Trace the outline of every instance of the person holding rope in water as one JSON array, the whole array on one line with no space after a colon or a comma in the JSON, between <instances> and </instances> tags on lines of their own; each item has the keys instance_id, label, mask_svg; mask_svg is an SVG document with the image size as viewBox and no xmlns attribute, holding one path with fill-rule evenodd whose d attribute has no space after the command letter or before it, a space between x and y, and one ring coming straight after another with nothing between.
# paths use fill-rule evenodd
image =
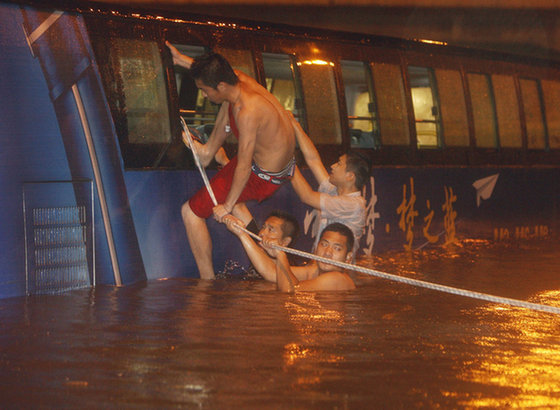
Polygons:
<instances>
[{"instance_id":1,"label":"person holding rope in water","mask_svg":"<svg viewBox=\"0 0 560 410\"><path fill-rule=\"evenodd\" d=\"M226 216L223 220L229 230L238 236L254 268L265 280L277 283L278 289L285 292L292 292L296 290L305 291L332 290L349 290L355 288L355 284L348 274L325 262L311 263L301 266L291 266L285 252L274 248L273 245L279 245L285 248L291 243L297 231L294 224L298 221L292 216L283 212L273 211L265 221L259 235L262 239L261 243L257 244L245 229L240 228L240 221L232 215ZM334 223L327 226L321 233L314 255L340 262L350 263L352 259L352 250L354 242L354 237L352 232L347 226L340 223Z\"/></svg>"},{"instance_id":2,"label":"person holding rope in water","mask_svg":"<svg viewBox=\"0 0 560 410\"><path fill-rule=\"evenodd\" d=\"M228 215L222 219L229 230L237 236L248 256L252 266L256 272L266 280L272 282L276 283L276 263L274 258L272 258L262 246L262 242L256 242L246 230L239 228L243 225L239 219L232 215ZM292 215L283 211L275 210L270 213L265 220L258 235L262 240L274 243L284 247L289 246L296 238L299 231L299 224L296 218ZM301 280L308 278L305 276L300 276L298 268L295 268L296 276Z\"/></svg>"},{"instance_id":3,"label":"person holding rope in water","mask_svg":"<svg viewBox=\"0 0 560 410\"><path fill-rule=\"evenodd\" d=\"M252 78L241 72L233 69L224 57L216 53L208 53L194 59L181 53L167 41L175 64L189 69L196 85L211 102L221 105L214 128L206 144L195 142L198 155L203 166L207 166L225 140L230 130L238 140L238 154L210 180L218 204L214 205L205 187L200 190L183 205L181 212L190 245L202 279L215 279L212 257L212 242L205 220L213 214L220 223L226 215L232 213L240 218L245 226L250 224L252 218L246 207L237 205L249 200L261 201L269 197L292 177L295 165L294 151L295 147L295 138L290 116L274 96Z\"/></svg>"},{"instance_id":4,"label":"person holding rope in water","mask_svg":"<svg viewBox=\"0 0 560 410\"><path fill-rule=\"evenodd\" d=\"M276 281L278 290L282 292L307 291L333 291L352 290L357 287L351 277L345 272L333 265L320 261L314 264L309 264L299 267L291 267L285 252L272 246L276 242L263 239L263 247L276 261ZM339 223L331 223L322 231L314 254L320 257L331 259L335 261L350 263L352 259L352 252L354 241L353 233L346 225ZM301 279L303 277L308 279Z\"/></svg>"}]
</instances>

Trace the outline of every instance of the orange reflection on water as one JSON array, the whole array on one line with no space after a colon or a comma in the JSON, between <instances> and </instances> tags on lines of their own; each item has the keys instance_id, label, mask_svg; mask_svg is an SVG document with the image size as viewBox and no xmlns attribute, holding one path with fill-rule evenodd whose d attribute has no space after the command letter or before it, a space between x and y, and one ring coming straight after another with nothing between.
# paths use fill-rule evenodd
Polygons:
<instances>
[{"instance_id":1,"label":"orange reflection on water","mask_svg":"<svg viewBox=\"0 0 560 410\"><path fill-rule=\"evenodd\" d=\"M344 355L326 351L320 347L325 345L325 339L329 338L334 339L340 338L340 333L332 331L333 327L342 327L346 322L344 312L326 307L317 300L315 293L302 292L294 294L290 299L285 302L285 307L288 313L290 322L294 325L297 332L301 336L301 340L286 344L284 348L283 360L286 367L308 365L313 366L320 363L337 363L345 360ZM298 384L318 383L321 376L312 376L301 379ZM323 327L329 330L327 334L320 331ZM336 340L330 340L328 344L336 344Z\"/></svg>"},{"instance_id":2,"label":"orange reflection on water","mask_svg":"<svg viewBox=\"0 0 560 410\"><path fill-rule=\"evenodd\" d=\"M465 370L458 376L467 381L494 387L495 392L502 392L502 394L492 394L485 397L468 397L463 404L468 407L494 407L553 408L560 407L560 395L557 390L560 385L560 331L560 316L527 310L490 305L477 310L481 320L491 324L493 316L499 324L494 330L495 336L482 336L473 340L474 344L483 347L489 354L463 364ZM560 291L554 290L540 293L533 298L532 302L559 306Z\"/></svg>"}]
</instances>

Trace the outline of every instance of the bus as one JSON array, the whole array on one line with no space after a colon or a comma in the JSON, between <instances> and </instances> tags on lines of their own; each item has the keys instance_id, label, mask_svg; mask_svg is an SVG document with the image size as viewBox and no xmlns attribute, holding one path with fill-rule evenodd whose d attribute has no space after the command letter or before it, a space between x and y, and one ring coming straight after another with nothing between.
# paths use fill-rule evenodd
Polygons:
<instances>
[{"instance_id":1,"label":"bus","mask_svg":"<svg viewBox=\"0 0 560 410\"><path fill-rule=\"evenodd\" d=\"M392 251L417 252L466 240L500 241L557 240L560 175L560 64L556 61L448 46L443 42L401 39L165 11L88 5L75 2L54 8L23 1L0 3L1 96L0 227L0 298L58 292L101 284L122 285L171 277L199 277L180 214L181 205L204 184L191 155L182 142L180 118L203 140L211 133L218 108L203 97L186 71L173 65L166 40L192 58L211 50L224 54L233 67L256 78L294 115L315 143L327 167L350 148L360 150L372 163L370 178L363 191L367 206L367 219L357 258ZM302 227L302 234L293 247L310 251L316 214L299 200L288 183L269 200L248 206L258 223L274 208L294 213ZM217 222L209 220L217 271L229 261L248 262L236 238ZM308 181L316 186L300 155L297 161ZM229 156L235 152L236 141L231 137L224 145ZM218 164L211 164L206 171L212 176Z\"/></svg>"}]
</instances>

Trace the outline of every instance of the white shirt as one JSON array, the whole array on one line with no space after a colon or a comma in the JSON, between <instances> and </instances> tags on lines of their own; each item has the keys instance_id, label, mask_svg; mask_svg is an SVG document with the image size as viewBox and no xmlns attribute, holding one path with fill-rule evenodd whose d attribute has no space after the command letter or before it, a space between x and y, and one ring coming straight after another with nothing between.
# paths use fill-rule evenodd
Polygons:
<instances>
[{"instance_id":1,"label":"white shirt","mask_svg":"<svg viewBox=\"0 0 560 410\"><path fill-rule=\"evenodd\" d=\"M314 249L316 249L319 239L319 235L327 225L336 222L342 223L350 228L354 235L354 246L353 250L355 258L359 245L359 242L364 230L366 211L366 201L361 195L359 191L343 195L339 195L336 187L326 179L319 186L318 192L321 193L320 200L320 210L314 210L315 216L315 220L312 233L315 238Z\"/></svg>"}]
</instances>

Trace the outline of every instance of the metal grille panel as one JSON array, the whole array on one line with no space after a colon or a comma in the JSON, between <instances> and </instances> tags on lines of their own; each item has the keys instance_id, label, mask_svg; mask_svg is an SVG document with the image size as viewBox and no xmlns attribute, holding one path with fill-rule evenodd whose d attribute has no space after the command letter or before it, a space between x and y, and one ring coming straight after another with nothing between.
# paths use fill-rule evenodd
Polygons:
<instances>
[{"instance_id":1,"label":"metal grille panel","mask_svg":"<svg viewBox=\"0 0 560 410\"><path fill-rule=\"evenodd\" d=\"M88 287L94 284L93 256L94 252L93 241L92 182L88 181L70 182L37 182L24 184L24 203L26 238L26 285L28 294L47 294L60 293L68 290Z\"/></svg>"}]
</instances>

